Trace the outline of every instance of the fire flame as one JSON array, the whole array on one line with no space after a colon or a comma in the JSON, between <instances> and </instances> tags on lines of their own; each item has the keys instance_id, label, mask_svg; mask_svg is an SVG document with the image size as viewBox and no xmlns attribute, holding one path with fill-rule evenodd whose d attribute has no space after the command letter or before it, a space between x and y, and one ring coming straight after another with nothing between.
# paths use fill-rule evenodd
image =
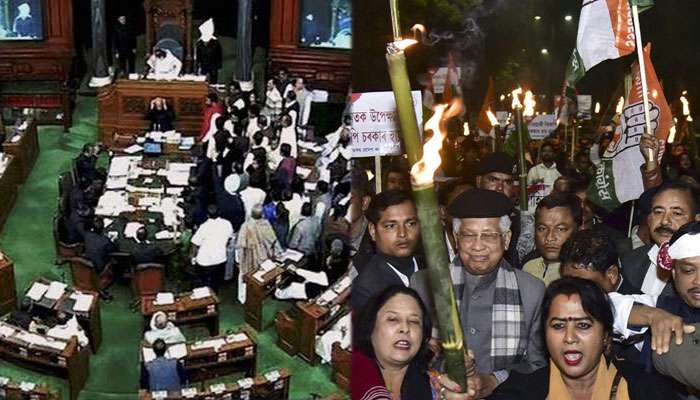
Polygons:
<instances>
[{"instance_id":1,"label":"fire flame","mask_svg":"<svg viewBox=\"0 0 700 400\"><path fill-rule=\"evenodd\" d=\"M595 111L594 111L597 115L600 111L600 103L598 102L596 102L595 107Z\"/></svg>"},{"instance_id":2,"label":"fire flame","mask_svg":"<svg viewBox=\"0 0 700 400\"><path fill-rule=\"evenodd\" d=\"M616 106L616 114L621 114L623 110L624 102L624 98L625 97L621 96Z\"/></svg>"},{"instance_id":3,"label":"fire flame","mask_svg":"<svg viewBox=\"0 0 700 400\"><path fill-rule=\"evenodd\" d=\"M463 109L463 104L459 99L455 99L449 106L445 104L438 105L434 107L434 113L424 126L425 130L432 130L433 136L423 145L423 157L411 167L412 184L417 187L432 185L435 172L439 167L441 163L440 151L447 131L444 125L445 121L452 117L460 114Z\"/></svg>"},{"instance_id":4,"label":"fire flame","mask_svg":"<svg viewBox=\"0 0 700 400\"><path fill-rule=\"evenodd\" d=\"M675 138L676 131L676 127L675 126L671 126L669 133L668 140L667 138L667 143L673 143Z\"/></svg>"},{"instance_id":5,"label":"fire flame","mask_svg":"<svg viewBox=\"0 0 700 400\"><path fill-rule=\"evenodd\" d=\"M490 123L492 126L496 126L499 125L499 121L498 120L494 114L489 108L486 113L487 117L488 118Z\"/></svg>"},{"instance_id":6,"label":"fire flame","mask_svg":"<svg viewBox=\"0 0 700 400\"><path fill-rule=\"evenodd\" d=\"M693 120L691 116L689 115L687 115L686 120L688 122L693 122Z\"/></svg>"},{"instance_id":7,"label":"fire flame","mask_svg":"<svg viewBox=\"0 0 700 400\"><path fill-rule=\"evenodd\" d=\"M463 125L463 132L464 136L469 136L470 134L470 130L468 122L465 122Z\"/></svg>"},{"instance_id":8,"label":"fire flame","mask_svg":"<svg viewBox=\"0 0 700 400\"><path fill-rule=\"evenodd\" d=\"M409 29L413 32L414 36L414 39L417 40L419 39L418 34L419 31L422 38L424 36L427 30L424 25L420 24L415 24Z\"/></svg>"},{"instance_id":9,"label":"fire flame","mask_svg":"<svg viewBox=\"0 0 700 400\"><path fill-rule=\"evenodd\" d=\"M682 113L684 116L688 116L690 114L689 109L689 103L687 99L683 94L680 98L680 100L682 104Z\"/></svg>"},{"instance_id":10,"label":"fire flame","mask_svg":"<svg viewBox=\"0 0 700 400\"><path fill-rule=\"evenodd\" d=\"M532 92L528 90L525 94L524 101L525 109L524 107L523 115L524 117L533 116L536 103L534 99Z\"/></svg>"},{"instance_id":11,"label":"fire flame","mask_svg":"<svg viewBox=\"0 0 700 400\"><path fill-rule=\"evenodd\" d=\"M522 88L519 87L511 92L512 100L511 107L514 109L522 107L522 106L519 99L519 95L522 94Z\"/></svg>"},{"instance_id":12,"label":"fire flame","mask_svg":"<svg viewBox=\"0 0 700 400\"><path fill-rule=\"evenodd\" d=\"M504 101L506 97L504 94L501 94L500 97L500 101Z\"/></svg>"}]
</instances>

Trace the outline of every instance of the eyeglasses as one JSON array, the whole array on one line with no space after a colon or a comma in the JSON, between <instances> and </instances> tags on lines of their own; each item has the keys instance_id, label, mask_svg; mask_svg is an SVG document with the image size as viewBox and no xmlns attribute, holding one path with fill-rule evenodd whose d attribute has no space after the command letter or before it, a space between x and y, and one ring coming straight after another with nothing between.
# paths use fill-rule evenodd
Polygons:
<instances>
[{"instance_id":1,"label":"eyeglasses","mask_svg":"<svg viewBox=\"0 0 700 400\"><path fill-rule=\"evenodd\" d=\"M481 241L487 244L497 244L503 235L502 233L492 232L483 232L479 234L471 233L459 233L459 231L456 235L459 241L468 244L474 244L480 236Z\"/></svg>"}]
</instances>

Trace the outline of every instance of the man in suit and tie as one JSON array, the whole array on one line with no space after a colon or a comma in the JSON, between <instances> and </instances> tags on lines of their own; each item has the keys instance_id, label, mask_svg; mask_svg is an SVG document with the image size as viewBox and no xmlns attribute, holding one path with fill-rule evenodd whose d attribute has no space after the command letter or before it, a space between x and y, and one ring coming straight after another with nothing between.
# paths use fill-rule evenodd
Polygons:
<instances>
[{"instance_id":1,"label":"man in suit and tie","mask_svg":"<svg viewBox=\"0 0 700 400\"><path fill-rule=\"evenodd\" d=\"M684 182L678 181L671 181L655 189L651 202L650 212L647 218L652 243L635 249L622 258L622 275L627 285L639 292L653 296L668 296L674 294L673 284L669 284L670 272L657 267L657 258L660 246L671 239L672 235L683 225L689 222L700 220L700 209L698 193L693 187Z\"/></svg>"},{"instance_id":2,"label":"man in suit and tie","mask_svg":"<svg viewBox=\"0 0 700 400\"><path fill-rule=\"evenodd\" d=\"M147 239L147 231L145 227L140 227L135 234L136 238L137 244L132 252L132 254L134 265L153 263L157 263L162 255L161 249Z\"/></svg>"}]
</instances>

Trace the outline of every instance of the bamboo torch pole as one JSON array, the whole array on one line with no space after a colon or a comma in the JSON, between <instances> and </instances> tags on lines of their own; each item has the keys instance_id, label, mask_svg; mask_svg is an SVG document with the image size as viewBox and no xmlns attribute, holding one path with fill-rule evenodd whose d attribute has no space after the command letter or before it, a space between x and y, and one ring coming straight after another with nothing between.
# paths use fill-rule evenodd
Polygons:
<instances>
[{"instance_id":1,"label":"bamboo torch pole","mask_svg":"<svg viewBox=\"0 0 700 400\"><path fill-rule=\"evenodd\" d=\"M512 106L516 113L516 120L518 139L519 180L520 202L520 208L523 212L528 210L527 181L527 172L525 158L525 141L523 112L523 108L518 96L523 90L519 88L512 92Z\"/></svg>"},{"instance_id":2,"label":"bamboo torch pole","mask_svg":"<svg viewBox=\"0 0 700 400\"><path fill-rule=\"evenodd\" d=\"M465 357L467 345L463 335L449 270L449 262L445 237L439 214L438 202L434 185L433 176L440 163L439 152L443 138L439 128L441 115L445 110L445 106L438 106L436 113L431 119L434 123L434 135L428 143L436 143L437 149L432 154L437 157L437 165L434 164L435 157L431 158L431 170L420 173L421 167L427 163L421 159L423 153L407 70L404 49L417 41L408 39L402 39L399 22L398 0L389 0L394 41L387 45L387 61L390 78L396 102L402 136L408 160L413 165L411 173L412 189L421 228L421 236L426 258L432 295L437 311L437 326L439 330L445 361L445 370L449 377L463 388L467 388L467 373L465 363Z\"/></svg>"}]
</instances>

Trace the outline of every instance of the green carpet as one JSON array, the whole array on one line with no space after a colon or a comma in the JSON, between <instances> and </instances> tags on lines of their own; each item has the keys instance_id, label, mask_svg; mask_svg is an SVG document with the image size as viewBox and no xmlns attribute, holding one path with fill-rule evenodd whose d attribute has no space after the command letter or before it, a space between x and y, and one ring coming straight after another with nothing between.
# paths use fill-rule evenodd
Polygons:
<instances>
[{"instance_id":1,"label":"green carpet","mask_svg":"<svg viewBox=\"0 0 700 400\"><path fill-rule=\"evenodd\" d=\"M79 97L71 133L64 134L61 127L39 127L41 154L28 180L22 187L15 207L0 237L0 246L14 261L18 293L23 293L36 278L43 277L60 280L64 272L70 285L70 270L63 271L54 265L54 252L51 223L57 200L57 177L60 172L69 170L71 161L86 142L94 142L96 137L96 98ZM142 334L142 316L128 309L132 296L129 286L116 284L111 290L116 299L110 304L101 303L103 341L98 353L90 358L90 376L80 396L84 400L111 400L135 399L138 390L139 370L139 345ZM329 366L312 366L297 357L290 357L275 344L277 336L273 321L277 311L286 308L291 304L268 299L265 303L264 314L265 330L258 335L257 372L262 373L274 368L286 367L292 372L290 399L309 399L312 392L325 396L340 391L330 380L331 370ZM243 308L234 299L235 284L222 287L220 319L221 332L243 326ZM69 398L66 381L20 368L5 362L0 362L0 374L14 379L48 383L51 388L62 391L64 400ZM203 330L187 329L183 331L190 340L205 334ZM239 379L233 376L228 381Z\"/></svg>"}]
</instances>

